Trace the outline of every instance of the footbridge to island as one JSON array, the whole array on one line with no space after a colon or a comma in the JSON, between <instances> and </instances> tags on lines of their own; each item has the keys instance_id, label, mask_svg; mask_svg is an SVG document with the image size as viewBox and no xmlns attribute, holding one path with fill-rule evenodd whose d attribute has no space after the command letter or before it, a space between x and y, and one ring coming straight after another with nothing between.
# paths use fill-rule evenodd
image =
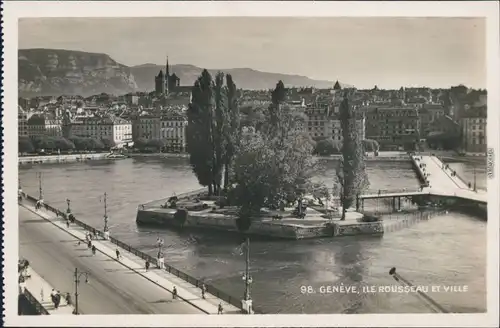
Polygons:
<instances>
[{"instance_id":1,"label":"footbridge to island","mask_svg":"<svg viewBox=\"0 0 500 328\"><path fill-rule=\"evenodd\" d=\"M451 204L459 202L463 205L482 206L486 207L487 203L487 191L477 188L474 182L466 182L452 169L435 156L431 156L411 155L411 161L416 172L421 182L421 187L417 190L409 190L405 189L399 190L380 190L377 192L371 192L363 194L357 197L356 204L357 210L363 210L364 200L377 199L391 199L393 210L400 210L402 199L408 198L419 199L427 199L438 200L443 203L447 204Z\"/></svg>"}]
</instances>

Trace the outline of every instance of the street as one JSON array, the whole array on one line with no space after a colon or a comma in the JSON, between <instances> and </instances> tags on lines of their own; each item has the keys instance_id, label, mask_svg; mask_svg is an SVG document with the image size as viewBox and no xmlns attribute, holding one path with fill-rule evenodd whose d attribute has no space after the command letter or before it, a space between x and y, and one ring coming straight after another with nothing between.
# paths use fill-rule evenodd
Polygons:
<instances>
[{"instance_id":1,"label":"street","mask_svg":"<svg viewBox=\"0 0 500 328\"><path fill-rule=\"evenodd\" d=\"M86 285L84 276L80 280L79 289L79 313L84 314L205 314L194 307L180 300L172 300L172 295L167 291L161 288L112 259L98 252L94 257L85 244L77 245L77 241L71 236L23 207L19 206L19 256L29 260L31 267L50 284L64 294L70 291L74 303L75 284L74 279L74 269L90 272L90 281ZM50 291L43 291L47 296Z\"/></svg>"}]
</instances>

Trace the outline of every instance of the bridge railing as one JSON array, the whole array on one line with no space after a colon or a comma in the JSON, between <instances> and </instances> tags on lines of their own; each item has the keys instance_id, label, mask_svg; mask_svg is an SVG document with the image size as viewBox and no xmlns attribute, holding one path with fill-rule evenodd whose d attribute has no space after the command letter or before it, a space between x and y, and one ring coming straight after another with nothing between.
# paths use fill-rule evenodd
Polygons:
<instances>
[{"instance_id":1,"label":"bridge railing","mask_svg":"<svg viewBox=\"0 0 500 328\"><path fill-rule=\"evenodd\" d=\"M453 177L451 174L445 167L444 169L441 165L441 169L450 179L454 180L455 177L467 187L470 182L472 186L472 182L470 181L467 182L467 181L454 170L450 168L451 172L455 172L455 174ZM472 190L471 188L465 187L461 187L455 182L458 188L465 190ZM446 164L440 157L436 156L434 156L437 160L441 162L441 164ZM486 189L482 188L476 188L476 189L484 191L488 191Z\"/></svg>"},{"instance_id":2,"label":"bridge railing","mask_svg":"<svg viewBox=\"0 0 500 328\"><path fill-rule=\"evenodd\" d=\"M50 315L50 314L47 310L26 288L23 288L23 293L22 293L29 303L34 306L36 313L43 315Z\"/></svg>"},{"instance_id":3,"label":"bridge railing","mask_svg":"<svg viewBox=\"0 0 500 328\"><path fill-rule=\"evenodd\" d=\"M164 265L166 271L172 274L197 287L200 287L204 282L207 289L207 292L215 296L223 301L240 309L242 308L241 299L230 295L207 283L175 268L166 263ZM140 258L151 263L157 263L157 259L152 256L141 251L117 239L110 236L109 241L121 248ZM99 230L75 218L74 223L95 235L103 236L103 233ZM66 218L67 214L47 204L42 205L45 209L54 213L59 217ZM35 203L39 200L29 195L24 194L27 200ZM254 307L255 313L264 313L258 307Z\"/></svg>"}]
</instances>

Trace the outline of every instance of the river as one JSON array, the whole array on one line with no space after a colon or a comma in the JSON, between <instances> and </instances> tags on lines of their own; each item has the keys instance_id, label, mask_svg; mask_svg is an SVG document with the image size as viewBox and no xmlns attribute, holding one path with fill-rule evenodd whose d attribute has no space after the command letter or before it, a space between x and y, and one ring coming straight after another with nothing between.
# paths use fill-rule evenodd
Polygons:
<instances>
[{"instance_id":1,"label":"river","mask_svg":"<svg viewBox=\"0 0 500 328\"><path fill-rule=\"evenodd\" d=\"M444 285L466 285L469 291L461 293L430 293L428 294L451 312L486 312L486 221L464 214L451 213L416 223L407 228L387 233L382 237L356 237L295 241L252 240L251 248L252 297L257 308L264 309L266 313L421 313L430 311L415 294L395 293L320 293L320 287L337 285L352 286L381 286L397 284L387 273L395 265L402 276L419 286ZM110 228L113 236L151 254L155 254L155 242L158 235L165 240L167 262L177 268L214 285L234 296L243 295L242 273L245 267L244 258L233 251L242 239L234 235L209 232L176 232L156 227L137 227L135 217L138 204L198 188L200 188L185 158L160 159L150 158L136 158L116 161L92 161L84 163L46 164L20 167L19 174L23 191L38 196L37 172L42 172L44 199L50 204L62 209L66 208L66 198L71 199L71 208L76 217L93 226L102 228L104 211L102 200L105 191L108 195L108 211ZM372 190L385 189L417 189L419 184L409 162L367 162L367 168ZM484 161L476 161L449 163L461 176L472 180L475 166L478 187L483 189L486 185ZM325 161L325 168L315 179L332 186L335 161ZM317 292L313 294L301 294L301 286L311 286Z\"/></svg>"}]
</instances>

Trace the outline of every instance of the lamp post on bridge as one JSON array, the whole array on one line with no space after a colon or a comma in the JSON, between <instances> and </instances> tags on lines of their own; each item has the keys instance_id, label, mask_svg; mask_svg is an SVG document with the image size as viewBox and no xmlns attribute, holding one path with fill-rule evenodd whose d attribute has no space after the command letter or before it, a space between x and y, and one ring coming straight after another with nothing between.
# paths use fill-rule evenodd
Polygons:
<instances>
[{"instance_id":1,"label":"lamp post on bridge","mask_svg":"<svg viewBox=\"0 0 500 328\"><path fill-rule=\"evenodd\" d=\"M244 297L242 301L242 307L247 313L248 314L252 314L253 312L252 308L251 289L251 285L253 281L252 277L250 275L250 240L247 236L245 250L246 258L246 262L245 273L242 278L245 282L245 288Z\"/></svg>"},{"instance_id":2,"label":"lamp post on bridge","mask_svg":"<svg viewBox=\"0 0 500 328\"><path fill-rule=\"evenodd\" d=\"M104 234L104 239L108 240L109 238L109 229L108 224L107 205L107 194L105 191L104 196L104 218L104 230L103 228Z\"/></svg>"},{"instance_id":3,"label":"lamp post on bridge","mask_svg":"<svg viewBox=\"0 0 500 328\"><path fill-rule=\"evenodd\" d=\"M90 273L85 271L79 271L76 267L74 272L75 292L75 309L73 314L78 315L79 313L78 304L78 298L79 294L78 291L78 287L80 283L80 279L81 277L85 277L85 283L89 283L89 279Z\"/></svg>"},{"instance_id":4,"label":"lamp post on bridge","mask_svg":"<svg viewBox=\"0 0 500 328\"><path fill-rule=\"evenodd\" d=\"M70 199L66 199L67 207L66 213L69 215L71 212L70 203L71 203Z\"/></svg>"},{"instance_id":5,"label":"lamp post on bridge","mask_svg":"<svg viewBox=\"0 0 500 328\"><path fill-rule=\"evenodd\" d=\"M42 180L42 173L40 172L38 172L38 176L39 184L39 201L42 202L43 202L43 197Z\"/></svg>"},{"instance_id":6,"label":"lamp post on bridge","mask_svg":"<svg viewBox=\"0 0 500 328\"><path fill-rule=\"evenodd\" d=\"M474 165L473 167L474 183L473 188L474 192L477 192L476 177L476 168Z\"/></svg>"}]
</instances>

